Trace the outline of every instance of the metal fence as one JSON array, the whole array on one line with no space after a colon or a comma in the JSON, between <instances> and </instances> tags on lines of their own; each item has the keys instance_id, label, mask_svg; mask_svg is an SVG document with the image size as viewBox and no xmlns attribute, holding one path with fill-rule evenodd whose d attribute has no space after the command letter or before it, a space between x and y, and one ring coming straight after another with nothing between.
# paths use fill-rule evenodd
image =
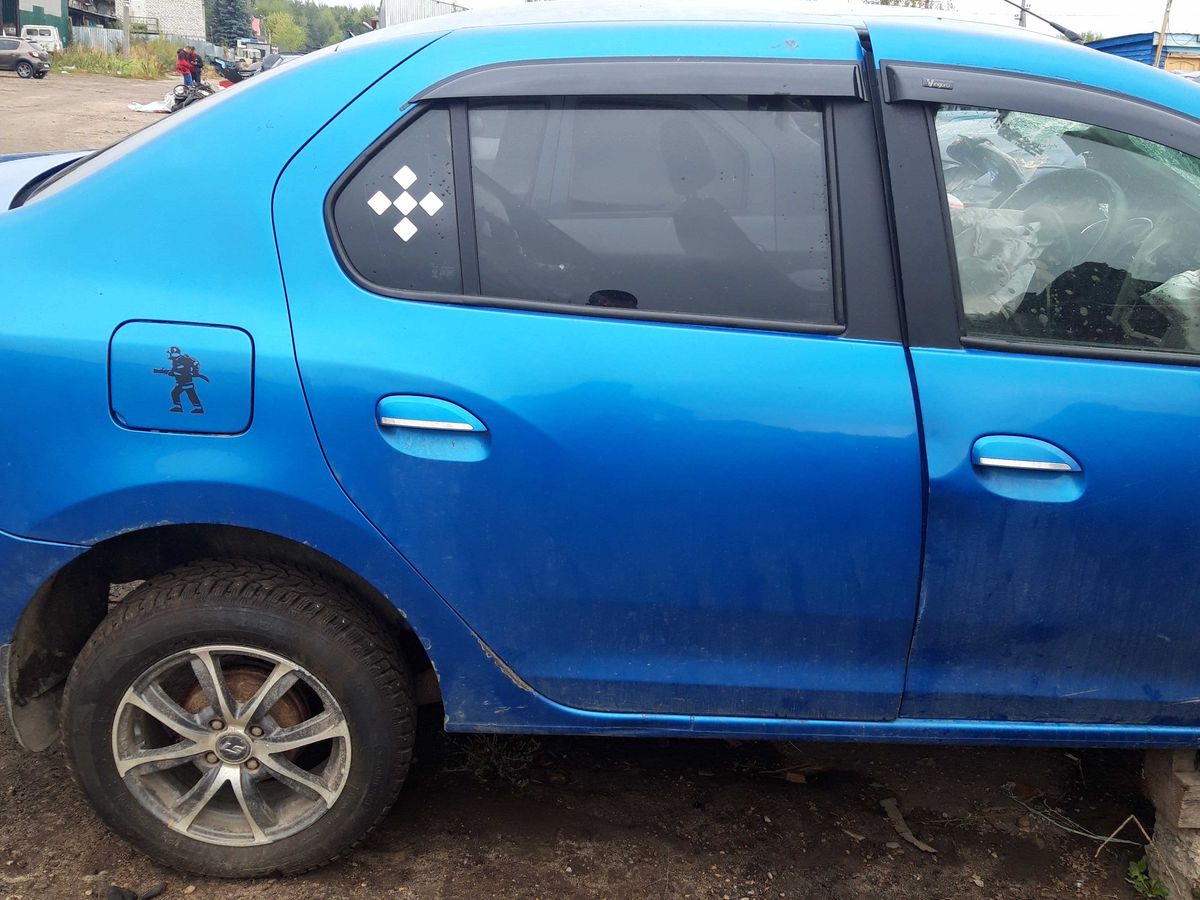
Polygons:
<instances>
[{"instance_id":1,"label":"metal fence","mask_svg":"<svg viewBox=\"0 0 1200 900\"><path fill-rule=\"evenodd\" d=\"M71 26L72 42L77 46L98 49L113 55L121 53L124 32L120 29L109 29L91 26ZM222 56L222 49L208 41L192 36L168 34L151 34L132 32L130 36L131 43L160 39L166 40L178 47L189 45L194 46L204 56Z\"/></svg>"},{"instance_id":2,"label":"metal fence","mask_svg":"<svg viewBox=\"0 0 1200 900\"><path fill-rule=\"evenodd\" d=\"M380 4L380 26L383 27L449 13L465 11L465 8L454 3L441 0L383 0Z\"/></svg>"}]
</instances>

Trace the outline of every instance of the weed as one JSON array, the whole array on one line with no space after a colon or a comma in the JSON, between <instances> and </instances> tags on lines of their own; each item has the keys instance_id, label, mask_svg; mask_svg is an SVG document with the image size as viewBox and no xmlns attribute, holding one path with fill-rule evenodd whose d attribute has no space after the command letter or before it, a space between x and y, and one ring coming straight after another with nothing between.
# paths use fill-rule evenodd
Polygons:
<instances>
[{"instance_id":1,"label":"weed","mask_svg":"<svg viewBox=\"0 0 1200 900\"><path fill-rule=\"evenodd\" d=\"M459 742L456 754L460 764L446 771L467 771L480 781L502 781L521 790L529 784L529 771L541 748L538 740L528 737L491 734L470 736Z\"/></svg>"},{"instance_id":2,"label":"weed","mask_svg":"<svg viewBox=\"0 0 1200 900\"><path fill-rule=\"evenodd\" d=\"M78 72L144 79L157 79L175 73L177 48L170 42L160 39L152 41L132 43L128 55L118 53L110 54L101 49L74 44L55 54L53 61L56 70L73 69Z\"/></svg>"},{"instance_id":3,"label":"weed","mask_svg":"<svg viewBox=\"0 0 1200 900\"><path fill-rule=\"evenodd\" d=\"M1151 900L1155 898L1167 898L1169 894L1168 889L1157 879L1148 874L1148 858L1144 856L1139 860L1130 862L1128 866L1126 881L1131 884L1139 896Z\"/></svg>"}]
</instances>

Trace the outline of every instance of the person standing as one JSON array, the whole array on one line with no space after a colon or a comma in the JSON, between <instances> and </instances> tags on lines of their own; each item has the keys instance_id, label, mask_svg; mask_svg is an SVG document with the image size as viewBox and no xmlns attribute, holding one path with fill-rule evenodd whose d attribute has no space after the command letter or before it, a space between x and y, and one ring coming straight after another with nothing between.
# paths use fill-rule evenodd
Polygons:
<instances>
[{"instance_id":1,"label":"person standing","mask_svg":"<svg viewBox=\"0 0 1200 900\"><path fill-rule=\"evenodd\" d=\"M204 64L203 59L194 46L188 46L186 49L188 53L190 62L192 67L192 73L194 84L199 85L203 82L203 68Z\"/></svg>"},{"instance_id":2,"label":"person standing","mask_svg":"<svg viewBox=\"0 0 1200 900\"><path fill-rule=\"evenodd\" d=\"M192 64L186 49L180 49L177 53L177 73L181 75L185 86L189 88L193 86Z\"/></svg>"}]
</instances>

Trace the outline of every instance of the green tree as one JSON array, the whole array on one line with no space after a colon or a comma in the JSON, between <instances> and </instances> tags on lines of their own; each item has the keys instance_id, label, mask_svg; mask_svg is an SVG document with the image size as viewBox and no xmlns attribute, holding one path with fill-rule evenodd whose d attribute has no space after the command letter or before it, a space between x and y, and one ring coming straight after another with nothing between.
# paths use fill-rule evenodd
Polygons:
<instances>
[{"instance_id":1,"label":"green tree","mask_svg":"<svg viewBox=\"0 0 1200 900\"><path fill-rule=\"evenodd\" d=\"M307 35L304 29L299 26L291 14L286 12L277 12L269 14L265 21L266 35L268 40L281 51L292 52L304 49L306 44Z\"/></svg>"},{"instance_id":2,"label":"green tree","mask_svg":"<svg viewBox=\"0 0 1200 900\"><path fill-rule=\"evenodd\" d=\"M215 20L215 12L216 0L204 0L204 9L206 28L206 37L212 41L212 33Z\"/></svg>"},{"instance_id":3,"label":"green tree","mask_svg":"<svg viewBox=\"0 0 1200 900\"><path fill-rule=\"evenodd\" d=\"M327 6L312 0L251 0L252 15L263 20L264 28L271 28L267 23L275 16L284 15L304 34L303 42L293 49L312 51L340 41L347 30L357 34L364 32L362 22L377 14L378 8L374 3L356 7L347 5ZM271 41L282 49L292 49L296 34L285 24L282 41L272 30ZM219 5L223 0L205 0L206 4ZM210 12L210 23L215 17Z\"/></svg>"},{"instance_id":4,"label":"green tree","mask_svg":"<svg viewBox=\"0 0 1200 900\"><path fill-rule=\"evenodd\" d=\"M235 46L238 38L250 36L250 18L245 0L215 0L213 7L211 38L214 43L229 47Z\"/></svg>"},{"instance_id":5,"label":"green tree","mask_svg":"<svg viewBox=\"0 0 1200 900\"><path fill-rule=\"evenodd\" d=\"M1104 35L1098 31L1086 30L1080 33L1080 36L1083 42L1086 43L1103 39Z\"/></svg>"},{"instance_id":6,"label":"green tree","mask_svg":"<svg viewBox=\"0 0 1200 900\"><path fill-rule=\"evenodd\" d=\"M364 29L362 22L377 14L378 6L366 5L359 7L330 7L337 19L339 28L339 38L348 30L355 34L361 33Z\"/></svg>"},{"instance_id":7,"label":"green tree","mask_svg":"<svg viewBox=\"0 0 1200 900\"><path fill-rule=\"evenodd\" d=\"M341 39L342 31L332 9L328 7L311 4L305 4L306 9L310 10L305 26L307 34L307 49L314 50L326 46Z\"/></svg>"},{"instance_id":8,"label":"green tree","mask_svg":"<svg viewBox=\"0 0 1200 900\"><path fill-rule=\"evenodd\" d=\"M291 0L257 0L253 5L253 12L254 16L264 19L275 13L283 13L290 14L293 12L295 5Z\"/></svg>"}]
</instances>

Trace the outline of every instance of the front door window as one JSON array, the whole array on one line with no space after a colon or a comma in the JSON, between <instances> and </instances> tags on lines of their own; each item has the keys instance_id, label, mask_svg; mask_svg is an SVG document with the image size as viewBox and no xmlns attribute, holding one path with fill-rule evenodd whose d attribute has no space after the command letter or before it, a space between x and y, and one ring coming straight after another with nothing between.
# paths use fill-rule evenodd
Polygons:
<instances>
[{"instance_id":1,"label":"front door window","mask_svg":"<svg viewBox=\"0 0 1200 900\"><path fill-rule=\"evenodd\" d=\"M1200 159L1142 138L1078 122L1027 113L945 105L936 111L936 127L960 284L964 333L970 335L1161 351L1200 352Z\"/></svg>"}]
</instances>

